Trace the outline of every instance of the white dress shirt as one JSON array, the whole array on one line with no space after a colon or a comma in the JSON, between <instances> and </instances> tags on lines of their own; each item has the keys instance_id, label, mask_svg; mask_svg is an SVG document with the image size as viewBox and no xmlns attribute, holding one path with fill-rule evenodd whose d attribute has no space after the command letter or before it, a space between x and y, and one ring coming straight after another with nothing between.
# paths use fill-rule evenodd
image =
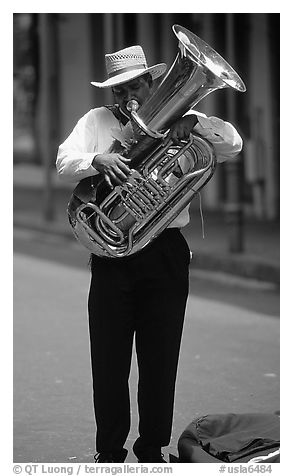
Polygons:
<instances>
[{"instance_id":1,"label":"white dress shirt","mask_svg":"<svg viewBox=\"0 0 293 476\"><path fill-rule=\"evenodd\" d=\"M101 154L107 152L114 140L112 131L120 127L120 123L116 118L111 111L104 107L92 109L88 112L80 119L67 139L59 146L56 163L57 172L61 179L67 182L78 182L87 177L100 174L92 165L92 161L97 154ZM198 122L194 128L195 132L208 140L213 144L216 154L217 162L222 162L235 157L242 150L242 139L236 130L231 124L216 117L209 117L196 111L191 110L186 114L196 114L198 118ZM189 206L187 206L176 218L168 227L184 227L189 221Z\"/></svg>"}]
</instances>

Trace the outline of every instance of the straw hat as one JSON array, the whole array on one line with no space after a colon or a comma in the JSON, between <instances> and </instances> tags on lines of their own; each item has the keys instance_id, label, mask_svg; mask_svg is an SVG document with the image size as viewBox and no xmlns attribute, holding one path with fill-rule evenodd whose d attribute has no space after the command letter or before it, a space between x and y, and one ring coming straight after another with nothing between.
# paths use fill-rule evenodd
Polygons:
<instances>
[{"instance_id":1,"label":"straw hat","mask_svg":"<svg viewBox=\"0 0 293 476\"><path fill-rule=\"evenodd\" d=\"M91 82L92 85L101 88L112 87L129 81L146 73L150 73L153 79L156 79L164 73L167 67L166 63L161 63L148 68L145 55L142 47L137 45L126 48L114 53L105 55L105 60L108 77L106 81L100 83L98 82Z\"/></svg>"}]
</instances>

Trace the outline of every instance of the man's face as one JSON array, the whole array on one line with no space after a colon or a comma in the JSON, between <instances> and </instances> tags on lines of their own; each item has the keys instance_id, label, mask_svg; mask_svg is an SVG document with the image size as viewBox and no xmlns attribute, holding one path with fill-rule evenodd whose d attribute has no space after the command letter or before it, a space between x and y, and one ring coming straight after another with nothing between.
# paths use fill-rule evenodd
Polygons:
<instances>
[{"instance_id":1,"label":"man's face","mask_svg":"<svg viewBox=\"0 0 293 476\"><path fill-rule=\"evenodd\" d=\"M115 100L123 111L125 113L130 116L130 114L126 107L127 103L131 100L136 100L140 108L149 96L151 91L151 84L143 77L138 77L126 83L116 86L112 88Z\"/></svg>"}]
</instances>

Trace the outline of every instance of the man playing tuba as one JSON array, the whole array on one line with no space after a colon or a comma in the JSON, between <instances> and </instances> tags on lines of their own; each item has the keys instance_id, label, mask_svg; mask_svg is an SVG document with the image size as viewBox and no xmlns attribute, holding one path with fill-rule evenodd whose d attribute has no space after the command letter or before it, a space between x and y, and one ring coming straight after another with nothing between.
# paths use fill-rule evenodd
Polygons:
<instances>
[{"instance_id":1,"label":"man playing tuba","mask_svg":"<svg viewBox=\"0 0 293 476\"><path fill-rule=\"evenodd\" d=\"M94 408L97 428L96 439L96 461L102 463L123 462L127 454L125 444L130 428L130 403L128 383L134 338L137 357L139 376L137 399L139 414L139 436L132 447L139 463L164 463L161 449L169 444L171 433L176 375L186 302L188 297L190 253L189 247L180 230L189 222L188 206L169 225L156 239L138 253L126 258L110 259L91 254L91 280L88 302ZM103 82L92 82L95 87L113 89L114 106L105 106L92 109L80 119L69 136L59 148L56 165L60 178L68 182L77 182L85 178L97 175L103 176L109 186L114 187L125 182L130 173L129 159L118 153L108 153L113 142L113 131L122 128L130 120L130 113L127 107L128 101L136 101L140 108L151 95L154 80L164 74L167 66L163 63L148 67L143 50L140 46L132 46L105 56L108 78ZM169 136L175 143L188 138L192 130L213 144L218 162L235 158L242 148L242 139L232 125L217 118L190 111L171 126Z\"/></svg>"}]
</instances>

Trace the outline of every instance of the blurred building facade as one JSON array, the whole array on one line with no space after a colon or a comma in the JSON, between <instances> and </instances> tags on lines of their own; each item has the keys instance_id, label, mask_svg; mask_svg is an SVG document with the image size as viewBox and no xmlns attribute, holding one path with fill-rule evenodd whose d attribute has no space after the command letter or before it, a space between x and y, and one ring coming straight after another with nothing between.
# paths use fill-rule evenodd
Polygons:
<instances>
[{"instance_id":1,"label":"blurred building facade","mask_svg":"<svg viewBox=\"0 0 293 476\"><path fill-rule=\"evenodd\" d=\"M220 117L233 123L244 139L244 147L238 165L241 188L240 195L245 214L263 219L274 220L279 218L280 174L279 129L279 66L280 48L279 14L260 13L256 14L168 13L119 13L73 14L69 13L51 14L14 14L14 161L31 160L53 168L57 147L71 131L78 119L90 109L112 102L111 91L98 89L89 84L91 80L102 81L105 77L104 54L135 44L143 45L149 65L159 62L166 62L170 68L177 53L177 40L172 31L172 24L179 24L191 30L217 50L236 70L245 82L248 91L244 94L225 89L213 93L195 107L202 112ZM205 207L215 210L221 210L227 200L227 186L229 165L219 166L216 175L203 191ZM231 101L233 114L231 118Z\"/></svg>"}]
</instances>

